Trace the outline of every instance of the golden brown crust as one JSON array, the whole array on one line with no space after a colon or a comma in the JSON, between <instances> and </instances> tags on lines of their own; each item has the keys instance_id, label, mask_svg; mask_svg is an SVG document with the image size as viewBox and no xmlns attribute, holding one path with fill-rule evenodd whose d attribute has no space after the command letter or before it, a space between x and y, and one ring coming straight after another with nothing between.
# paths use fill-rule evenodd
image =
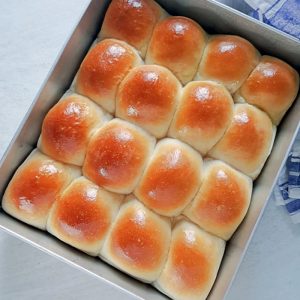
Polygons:
<instances>
[{"instance_id":1,"label":"golden brown crust","mask_svg":"<svg viewBox=\"0 0 300 300\"><path fill-rule=\"evenodd\" d=\"M260 172L267 158L270 153L274 138L275 130L269 117L263 112L253 106L246 104L236 104L233 118L231 124L223 137L209 153L212 157L223 160L254 179Z\"/></svg>"},{"instance_id":2,"label":"golden brown crust","mask_svg":"<svg viewBox=\"0 0 300 300\"><path fill-rule=\"evenodd\" d=\"M86 96L94 101L105 109L110 112L114 112L115 108L115 96L118 85L132 67L141 63L141 61L134 49L124 42L112 39L106 39L96 44L88 53L83 61L77 74L76 87L76 91L80 94Z\"/></svg>"},{"instance_id":3,"label":"golden brown crust","mask_svg":"<svg viewBox=\"0 0 300 300\"><path fill-rule=\"evenodd\" d=\"M250 179L221 161L209 161L205 163L204 178L199 191L190 206L186 210L184 214L205 230L225 240L228 240L236 229L246 214L250 201L252 187L252 183Z\"/></svg>"},{"instance_id":4,"label":"golden brown crust","mask_svg":"<svg viewBox=\"0 0 300 300\"><path fill-rule=\"evenodd\" d=\"M122 197L103 190L82 176L72 182L70 185L58 199L51 211L47 225L48 231L60 239L70 244L75 247L94 255L99 254L105 236L116 213Z\"/></svg>"},{"instance_id":5,"label":"golden brown crust","mask_svg":"<svg viewBox=\"0 0 300 300\"><path fill-rule=\"evenodd\" d=\"M205 49L199 68L199 75L201 79L205 79L214 80L225 85L231 93L235 92L258 63L259 61L259 53L250 42L240 37L232 35L216 35L210 39Z\"/></svg>"},{"instance_id":6,"label":"golden brown crust","mask_svg":"<svg viewBox=\"0 0 300 300\"><path fill-rule=\"evenodd\" d=\"M257 106L269 114L275 125L278 125L286 111L295 99L299 88L299 74L290 66L281 60L268 56L263 56L258 66L253 71L242 86L238 94L242 97L249 103Z\"/></svg>"},{"instance_id":7,"label":"golden brown crust","mask_svg":"<svg viewBox=\"0 0 300 300\"><path fill-rule=\"evenodd\" d=\"M230 123L233 113L233 101L227 90L222 86L216 83L209 81L197 81L189 83L185 86L177 109L169 131L169 136L179 139L189 144L199 151L203 154L206 154L222 136Z\"/></svg>"},{"instance_id":8,"label":"golden brown crust","mask_svg":"<svg viewBox=\"0 0 300 300\"><path fill-rule=\"evenodd\" d=\"M44 155L37 151L33 151L31 155L27 159L19 168L14 175L8 186L3 199L2 204L3 209L8 213L27 223L42 229L45 229L48 214L52 205L60 195L63 190L76 175L79 176L79 171L76 167L72 169Z\"/></svg>"},{"instance_id":9,"label":"golden brown crust","mask_svg":"<svg viewBox=\"0 0 300 300\"><path fill-rule=\"evenodd\" d=\"M142 269L148 270L156 267L164 245L164 240L162 236L157 239L157 230L155 222L149 218L149 220L143 219L146 224L141 225L140 221L141 217L140 211L130 210L120 219L114 227L112 234L111 250L117 253L121 253L122 258L127 257L135 265L139 268Z\"/></svg>"},{"instance_id":10,"label":"golden brown crust","mask_svg":"<svg viewBox=\"0 0 300 300\"><path fill-rule=\"evenodd\" d=\"M172 298L181 300L188 299L192 300L197 299L206 299L209 292L214 281L220 264L224 249L224 241L205 232L195 225L182 219L177 223L172 231L172 239L167 261L165 266L159 278L155 284L155 286Z\"/></svg>"},{"instance_id":11,"label":"golden brown crust","mask_svg":"<svg viewBox=\"0 0 300 300\"><path fill-rule=\"evenodd\" d=\"M103 257L115 266L128 273L145 281L150 282L155 280L158 276L164 264L168 251L171 234L171 229L170 222L160 217L145 207L132 196L128 196L129 201L122 206L103 248L101 252Z\"/></svg>"},{"instance_id":12,"label":"golden brown crust","mask_svg":"<svg viewBox=\"0 0 300 300\"><path fill-rule=\"evenodd\" d=\"M10 187L10 196L15 207L23 211L37 215L38 214L44 214L49 211L50 207L56 199L66 179L61 168L60 168L54 163L50 161L33 161L32 163L23 168L13 180Z\"/></svg>"},{"instance_id":13,"label":"golden brown crust","mask_svg":"<svg viewBox=\"0 0 300 300\"><path fill-rule=\"evenodd\" d=\"M148 43L155 25L162 15L162 10L158 4L151 0L113 0L110 5L106 13L100 33L100 38L114 38L123 40L140 50L143 57L145 55Z\"/></svg>"},{"instance_id":14,"label":"golden brown crust","mask_svg":"<svg viewBox=\"0 0 300 300\"><path fill-rule=\"evenodd\" d=\"M143 170L147 160L154 147L154 140L145 132L131 124L117 119L114 119L102 127L93 137L88 146L87 152L83 168L84 175L97 184L111 191L119 193L130 193L134 188Z\"/></svg>"},{"instance_id":15,"label":"golden brown crust","mask_svg":"<svg viewBox=\"0 0 300 300\"><path fill-rule=\"evenodd\" d=\"M92 242L96 240L106 232L109 226L110 220L108 213L103 203L97 201L97 197L98 187L92 184L88 185L85 183L77 182L72 184L72 186L58 201L56 205L56 222L58 222L62 230L67 234L72 235L72 230L64 230L67 228L73 229L76 233L75 237L83 241Z\"/></svg>"},{"instance_id":16,"label":"golden brown crust","mask_svg":"<svg viewBox=\"0 0 300 300\"><path fill-rule=\"evenodd\" d=\"M205 44L205 34L202 28L195 22L191 19L184 17L177 16L175 17L170 17L158 23L154 29L153 34L148 49L146 57L146 63L158 64L169 68L178 78L184 84L192 79L196 72Z\"/></svg>"},{"instance_id":17,"label":"golden brown crust","mask_svg":"<svg viewBox=\"0 0 300 300\"><path fill-rule=\"evenodd\" d=\"M174 75L170 71L163 67L154 65L143 65L132 69L122 82L118 91L116 104L117 102L116 116L134 123L142 127L147 130L156 137L161 137L165 136L171 121L177 102L178 95L180 90L180 84Z\"/></svg>"},{"instance_id":18,"label":"golden brown crust","mask_svg":"<svg viewBox=\"0 0 300 300\"><path fill-rule=\"evenodd\" d=\"M112 0L105 16L99 36L83 61L71 89L84 96L69 96L50 110L44 120L38 147L53 159L35 151L17 171L4 194L2 208L13 216L38 228L45 229L63 241L91 255L97 255L131 276L152 284L173 299L184 300L206 299L215 280L225 247L225 240L229 239L246 214L251 196L252 180L238 170L255 179L260 172L271 150L276 128L271 123L278 124L298 93L299 77L296 71L279 59L260 55L253 45L241 37L229 35L216 35L209 38L200 26L191 19L179 16L169 17L154 0ZM81 165L85 176L74 180L80 173L79 169L62 163ZM95 104L125 121L115 119L105 124L111 118ZM204 175L201 154L208 156ZM162 139L167 135L175 139L165 138L155 148L156 138ZM230 93L235 93L235 102L244 102L234 106ZM131 194L118 210L124 195ZM208 81L190 81L199 79ZM214 161L208 157L220 159Z\"/></svg>"},{"instance_id":19,"label":"golden brown crust","mask_svg":"<svg viewBox=\"0 0 300 300\"><path fill-rule=\"evenodd\" d=\"M202 158L196 151L184 144L178 141L171 139L162 139L157 145L154 153L147 167L135 192L138 198L146 205L156 212L166 216L173 216L178 215L194 196L200 186L202 171Z\"/></svg>"},{"instance_id":20,"label":"golden brown crust","mask_svg":"<svg viewBox=\"0 0 300 300\"><path fill-rule=\"evenodd\" d=\"M60 161L77 165L82 166L87 146L92 131L103 123L105 118L101 109L92 102L86 98L75 94L73 94L59 101L47 114L43 122L39 146L44 153Z\"/></svg>"}]
</instances>

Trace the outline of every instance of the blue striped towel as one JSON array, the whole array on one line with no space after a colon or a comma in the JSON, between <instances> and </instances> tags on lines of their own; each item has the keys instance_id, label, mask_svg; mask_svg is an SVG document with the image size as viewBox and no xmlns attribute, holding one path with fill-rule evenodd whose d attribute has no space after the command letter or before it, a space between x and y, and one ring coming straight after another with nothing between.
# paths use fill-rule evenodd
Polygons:
<instances>
[{"instance_id":1,"label":"blue striped towel","mask_svg":"<svg viewBox=\"0 0 300 300\"><path fill-rule=\"evenodd\" d=\"M300 39L300 0L246 0L242 1L228 0L219 0L219 1L229 5L261 21L287 33L299 39Z\"/></svg>"},{"instance_id":2,"label":"blue striped towel","mask_svg":"<svg viewBox=\"0 0 300 300\"><path fill-rule=\"evenodd\" d=\"M291 217L292 221L295 223L300 223L300 131L299 131L293 146L291 152L288 157L284 167L281 171L277 185L275 186L274 193L275 200L277 205L285 205L286 208Z\"/></svg>"}]
</instances>

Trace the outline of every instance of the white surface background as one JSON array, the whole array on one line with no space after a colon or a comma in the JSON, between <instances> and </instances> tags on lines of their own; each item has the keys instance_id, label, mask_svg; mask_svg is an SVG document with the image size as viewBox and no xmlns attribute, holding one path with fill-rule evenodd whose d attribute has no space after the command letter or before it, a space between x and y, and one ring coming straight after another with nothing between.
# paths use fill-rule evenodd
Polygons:
<instances>
[{"instance_id":1,"label":"white surface background","mask_svg":"<svg viewBox=\"0 0 300 300\"><path fill-rule=\"evenodd\" d=\"M0 157L2 156L10 141L64 43L70 34L89 1L85 0L42 0L29 0L25 1L15 0L6 1L2 0L0 4ZM277 208L271 200L257 230L227 300L293 300L300 299L300 226L293 225L283 208ZM130 295L114 290L104 285L95 278L81 271L75 269L5 233L0 231L0 300L31 299L110 299L133 299Z\"/></svg>"}]
</instances>

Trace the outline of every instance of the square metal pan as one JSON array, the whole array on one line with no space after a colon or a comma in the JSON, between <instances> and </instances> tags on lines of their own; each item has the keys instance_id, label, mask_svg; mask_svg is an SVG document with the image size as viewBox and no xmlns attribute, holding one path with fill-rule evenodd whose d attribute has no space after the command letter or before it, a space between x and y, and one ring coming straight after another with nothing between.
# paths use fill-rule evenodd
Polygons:
<instances>
[{"instance_id":1,"label":"square metal pan","mask_svg":"<svg viewBox=\"0 0 300 300\"><path fill-rule=\"evenodd\" d=\"M57 101L68 88L85 54L99 31L109 0L93 0L76 27L68 42L67 42L30 108L0 163L0 200L7 184L16 169L36 145L43 118L47 112ZM157 0L170 14L187 16L196 20L210 33L220 33L237 34L249 40L263 53L273 55L286 61L299 71L300 67L300 42L296 39L212 0ZM246 218L232 239L228 242L221 268L209 299L223 299L233 279L265 207L277 178L281 167L294 139L300 118L300 103L299 96L279 127L273 150L260 176L255 182L251 205ZM111 285L116 289L124 289L128 292L144 299L164 299L167 298L148 285L143 284L129 277L100 261L74 249L45 233L18 221L7 215L0 208L0 228L44 251L76 267L86 271Z\"/></svg>"}]
</instances>

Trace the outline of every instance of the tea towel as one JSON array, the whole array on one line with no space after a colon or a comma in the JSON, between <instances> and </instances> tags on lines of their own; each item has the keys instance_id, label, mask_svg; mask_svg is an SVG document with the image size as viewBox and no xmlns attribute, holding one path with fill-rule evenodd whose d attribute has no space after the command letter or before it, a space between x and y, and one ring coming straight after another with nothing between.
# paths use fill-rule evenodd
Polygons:
<instances>
[{"instance_id":1,"label":"tea towel","mask_svg":"<svg viewBox=\"0 0 300 300\"><path fill-rule=\"evenodd\" d=\"M245 0L241 1L231 0L218 0L257 19L297 38L300 39L300 0Z\"/></svg>"},{"instance_id":2,"label":"tea towel","mask_svg":"<svg viewBox=\"0 0 300 300\"><path fill-rule=\"evenodd\" d=\"M284 166L279 176L279 179L276 186L275 185L274 194L275 200L277 205L284 205L291 217L291 218L294 223L300 223L300 130L297 135L296 139L292 147L291 153L290 153Z\"/></svg>"}]
</instances>

